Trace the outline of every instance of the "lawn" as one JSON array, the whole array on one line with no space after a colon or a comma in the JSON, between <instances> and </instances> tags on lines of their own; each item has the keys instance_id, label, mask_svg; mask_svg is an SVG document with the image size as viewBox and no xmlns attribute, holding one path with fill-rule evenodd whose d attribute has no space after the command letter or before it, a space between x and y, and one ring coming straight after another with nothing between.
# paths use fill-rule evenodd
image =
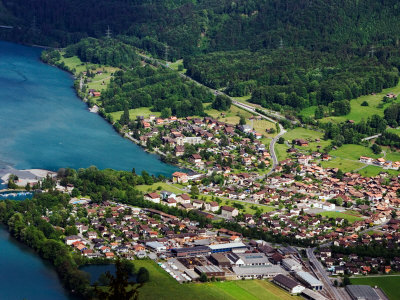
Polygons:
<instances>
[{"instance_id":1,"label":"lawn","mask_svg":"<svg viewBox=\"0 0 400 300\"><path fill-rule=\"evenodd\" d=\"M383 98L387 93L392 92L395 94L400 94L400 84L395 87L383 90L382 92L375 95L370 95L362 96L356 99L350 100L351 106L351 111L348 115L344 116L332 117L327 117L321 120L323 122L333 122L337 123L349 120L354 120L356 123L371 116L375 114L383 116L383 112L385 108L391 105L390 103L385 104L382 109L377 107L381 102ZM306 115L312 111L309 107L307 111L302 111ZM370 105L366 106L360 106L365 101ZM395 101L393 102L399 102L399 100Z\"/></svg>"},{"instance_id":2,"label":"lawn","mask_svg":"<svg viewBox=\"0 0 400 300\"><path fill-rule=\"evenodd\" d=\"M359 221L364 219L356 215L356 213L351 211L347 212L346 212L327 211L318 214L330 218L340 218L347 219L350 223L354 223L355 221Z\"/></svg>"},{"instance_id":3,"label":"lawn","mask_svg":"<svg viewBox=\"0 0 400 300\"><path fill-rule=\"evenodd\" d=\"M309 146L296 147L296 148L306 150L316 151L320 149L321 150L323 149L330 144L330 140L324 140L322 139L324 135L322 132L312 130L304 128L299 127L289 131L282 136L290 143L295 139L303 139L309 141ZM316 138L321 140L319 142L315 142Z\"/></svg>"},{"instance_id":4,"label":"lawn","mask_svg":"<svg viewBox=\"0 0 400 300\"><path fill-rule=\"evenodd\" d=\"M289 157L289 153L286 151L289 149L285 144L281 144L275 143L275 151L279 162L280 161L284 160Z\"/></svg>"},{"instance_id":5,"label":"lawn","mask_svg":"<svg viewBox=\"0 0 400 300\"><path fill-rule=\"evenodd\" d=\"M207 283L202 284L198 283L180 284L170 276L154 262L147 260L135 260L135 268L146 267L149 271L151 280L140 289L139 298L149 300L155 299L159 300L180 299L194 299L205 300L203 299L246 300L270 299L273 300L296 300L302 298L289 295L289 294L283 290L266 281L262 280L231 281Z\"/></svg>"},{"instance_id":6,"label":"lawn","mask_svg":"<svg viewBox=\"0 0 400 300\"><path fill-rule=\"evenodd\" d=\"M358 161L361 156L365 156L374 158L378 158L383 156L383 154L377 155L375 155L371 149L371 148L353 144L346 144L335 150L331 151L329 154L333 157L338 157L351 160L355 160Z\"/></svg>"},{"instance_id":7,"label":"lawn","mask_svg":"<svg viewBox=\"0 0 400 300\"><path fill-rule=\"evenodd\" d=\"M399 173L399 171L393 170L389 170L381 168L382 167L374 166L370 165L358 171L358 173L365 177L371 177L379 175L381 172L385 172L389 174L390 175L398 175Z\"/></svg>"},{"instance_id":8,"label":"lawn","mask_svg":"<svg viewBox=\"0 0 400 300\"><path fill-rule=\"evenodd\" d=\"M143 107L135 109L130 109L129 111L129 115L131 120L135 120L137 117L138 116L143 116L146 118L147 118L151 115L156 115L154 116L159 117L161 113L159 112L152 112L149 107ZM117 112L112 112L111 114L114 119L115 120L119 120L121 116L123 113L123 111L115 111Z\"/></svg>"},{"instance_id":9,"label":"lawn","mask_svg":"<svg viewBox=\"0 0 400 300\"><path fill-rule=\"evenodd\" d=\"M390 300L393 300L400 299L400 289L398 288L400 284L400 276L377 276L377 277L355 278L350 278L351 284L364 285L377 286L381 288L383 290Z\"/></svg>"},{"instance_id":10,"label":"lawn","mask_svg":"<svg viewBox=\"0 0 400 300\"><path fill-rule=\"evenodd\" d=\"M335 157L337 158L333 158L330 160L321 162L322 167L325 168L338 168L342 170L344 172L349 172L354 171L365 166L363 163L357 161Z\"/></svg>"},{"instance_id":11,"label":"lawn","mask_svg":"<svg viewBox=\"0 0 400 300\"><path fill-rule=\"evenodd\" d=\"M172 184L168 184L164 182L157 182L159 183L155 183L152 185L140 185L136 186L136 189L145 193L150 192L152 192L158 190L164 190L172 192L178 195L184 193L182 190Z\"/></svg>"}]
</instances>

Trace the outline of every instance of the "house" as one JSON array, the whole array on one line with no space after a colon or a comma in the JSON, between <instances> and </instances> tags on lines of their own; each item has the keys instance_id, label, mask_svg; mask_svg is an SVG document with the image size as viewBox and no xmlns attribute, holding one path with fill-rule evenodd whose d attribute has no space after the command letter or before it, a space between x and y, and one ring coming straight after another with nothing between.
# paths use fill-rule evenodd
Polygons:
<instances>
[{"instance_id":1,"label":"house","mask_svg":"<svg viewBox=\"0 0 400 300\"><path fill-rule=\"evenodd\" d=\"M294 294L300 294L305 288L305 287L299 284L299 283L292 279L284 275L280 274L273 278L273 283L288 291L289 293Z\"/></svg>"},{"instance_id":2,"label":"house","mask_svg":"<svg viewBox=\"0 0 400 300\"><path fill-rule=\"evenodd\" d=\"M81 241L81 238L80 237L76 235L71 235L73 236L67 236L65 239L67 245L72 245L73 243Z\"/></svg>"},{"instance_id":3,"label":"house","mask_svg":"<svg viewBox=\"0 0 400 300\"><path fill-rule=\"evenodd\" d=\"M186 173L180 172L175 172L172 174L173 178L173 182L176 183L187 183L188 181L188 175Z\"/></svg>"},{"instance_id":4,"label":"house","mask_svg":"<svg viewBox=\"0 0 400 300\"><path fill-rule=\"evenodd\" d=\"M93 97L100 97L101 96L101 92L92 92Z\"/></svg>"},{"instance_id":5,"label":"house","mask_svg":"<svg viewBox=\"0 0 400 300\"><path fill-rule=\"evenodd\" d=\"M179 145L175 147L175 156L179 157L180 156L184 155L185 147L183 146L179 146Z\"/></svg>"},{"instance_id":6,"label":"house","mask_svg":"<svg viewBox=\"0 0 400 300\"><path fill-rule=\"evenodd\" d=\"M213 212L215 212L219 210L219 204L217 202L213 201L211 202L205 203L205 206L206 210Z\"/></svg>"},{"instance_id":7,"label":"house","mask_svg":"<svg viewBox=\"0 0 400 300\"><path fill-rule=\"evenodd\" d=\"M294 141L296 145L301 146L307 146L309 145L308 141L301 139L295 139Z\"/></svg>"},{"instance_id":8,"label":"house","mask_svg":"<svg viewBox=\"0 0 400 300\"><path fill-rule=\"evenodd\" d=\"M144 196L144 199L150 201L154 203L160 203L160 195L156 193L149 193Z\"/></svg>"},{"instance_id":9,"label":"house","mask_svg":"<svg viewBox=\"0 0 400 300\"><path fill-rule=\"evenodd\" d=\"M179 195L176 199L178 203L189 204L191 203L190 196L186 194L183 194Z\"/></svg>"},{"instance_id":10,"label":"house","mask_svg":"<svg viewBox=\"0 0 400 300\"><path fill-rule=\"evenodd\" d=\"M222 206L221 209L221 213L222 217L229 219L231 219L236 216L237 216L239 212L238 209L228 206Z\"/></svg>"},{"instance_id":11,"label":"house","mask_svg":"<svg viewBox=\"0 0 400 300\"><path fill-rule=\"evenodd\" d=\"M202 167L204 164L204 162L202 162L202 158L201 155L200 155L196 153L197 154L193 154L189 157L189 161L194 164L194 165L198 167Z\"/></svg>"}]
</instances>

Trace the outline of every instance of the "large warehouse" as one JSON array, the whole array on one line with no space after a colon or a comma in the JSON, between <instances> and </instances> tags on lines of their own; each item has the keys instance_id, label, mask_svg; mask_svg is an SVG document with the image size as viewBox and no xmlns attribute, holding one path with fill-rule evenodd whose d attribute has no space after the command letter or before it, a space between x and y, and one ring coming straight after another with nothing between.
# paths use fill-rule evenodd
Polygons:
<instances>
[{"instance_id":1,"label":"large warehouse","mask_svg":"<svg viewBox=\"0 0 400 300\"><path fill-rule=\"evenodd\" d=\"M380 300L382 299L372 287L368 285L347 285L346 288L347 291L353 300Z\"/></svg>"}]
</instances>

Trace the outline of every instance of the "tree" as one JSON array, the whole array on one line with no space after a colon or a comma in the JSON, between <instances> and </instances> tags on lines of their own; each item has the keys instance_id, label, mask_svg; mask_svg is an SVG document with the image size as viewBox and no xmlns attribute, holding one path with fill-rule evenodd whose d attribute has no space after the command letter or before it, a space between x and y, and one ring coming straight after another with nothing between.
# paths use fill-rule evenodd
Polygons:
<instances>
[{"instance_id":1,"label":"tree","mask_svg":"<svg viewBox=\"0 0 400 300\"><path fill-rule=\"evenodd\" d=\"M106 273L106 277L108 278L109 282L108 289L100 290L95 287L95 292L99 299L114 300L126 299L127 300L134 299L138 299L139 289L143 284L142 282L138 285L134 282L129 280L129 274L127 270L123 267L120 260L117 260L115 265L116 269L116 275L114 276L109 272ZM130 286L129 290L126 289Z\"/></svg>"},{"instance_id":2,"label":"tree","mask_svg":"<svg viewBox=\"0 0 400 300\"><path fill-rule=\"evenodd\" d=\"M341 180L343 178L344 174L342 170L340 169L339 169L336 174L335 176L336 178Z\"/></svg>"},{"instance_id":3,"label":"tree","mask_svg":"<svg viewBox=\"0 0 400 300\"><path fill-rule=\"evenodd\" d=\"M285 140L282 136L280 137L279 138L277 142L279 143L277 144L284 144Z\"/></svg>"},{"instance_id":4,"label":"tree","mask_svg":"<svg viewBox=\"0 0 400 300\"><path fill-rule=\"evenodd\" d=\"M141 284L148 282L150 278L149 272L146 268L142 267L141 267L138 272L137 277L137 282Z\"/></svg>"},{"instance_id":5,"label":"tree","mask_svg":"<svg viewBox=\"0 0 400 300\"><path fill-rule=\"evenodd\" d=\"M119 122L122 126L127 125L129 124L130 120L129 115L129 111L127 106L125 106L124 109L123 114L122 114L120 119Z\"/></svg>"},{"instance_id":6,"label":"tree","mask_svg":"<svg viewBox=\"0 0 400 300\"><path fill-rule=\"evenodd\" d=\"M232 102L230 98L224 95L217 95L217 96L213 102L212 103L212 108L222 111L224 111L228 110L231 106Z\"/></svg>"},{"instance_id":7,"label":"tree","mask_svg":"<svg viewBox=\"0 0 400 300\"><path fill-rule=\"evenodd\" d=\"M164 119L166 119L170 117L171 117L172 113L172 112L171 108L167 107L165 108L161 111L161 113L160 117Z\"/></svg>"},{"instance_id":8,"label":"tree","mask_svg":"<svg viewBox=\"0 0 400 300\"><path fill-rule=\"evenodd\" d=\"M361 104L361 106L369 106L369 105L367 101L363 101Z\"/></svg>"},{"instance_id":9,"label":"tree","mask_svg":"<svg viewBox=\"0 0 400 300\"><path fill-rule=\"evenodd\" d=\"M207 282L208 281L208 277L207 277L206 273L201 273L199 280L202 282Z\"/></svg>"},{"instance_id":10,"label":"tree","mask_svg":"<svg viewBox=\"0 0 400 300\"><path fill-rule=\"evenodd\" d=\"M246 118L242 115L240 115L239 125L246 125Z\"/></svg>"},{"instance_id":11,"label":"tree","mask_svg":"<svg viewBox=\"0 0 400 300\"><path fill-rule=\"evenodd\" d=\"M371 146L371 148L374 154L380 154L382 152L382 148L378 145L375 143Z\"/></svg>"},{"instance_id":12,"label":"tree","mask_svg":"<svg viewBox=\"0 0 400 300\"><path fill-rule=\"evenodd\" d=\"M199 194L199 190L197 186L198 185L192 185L191 188L191 197L193 198L197 198Z\"/></svg>"}]
</instances>

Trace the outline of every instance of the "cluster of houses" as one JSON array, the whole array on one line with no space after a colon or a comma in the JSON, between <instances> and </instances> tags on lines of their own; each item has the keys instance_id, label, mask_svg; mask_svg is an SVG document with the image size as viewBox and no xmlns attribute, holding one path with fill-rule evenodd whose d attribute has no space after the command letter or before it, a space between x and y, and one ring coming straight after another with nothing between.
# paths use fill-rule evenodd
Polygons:
<instances>
[{"instance_id":1,"label":"cluster of houses","mask_svg":"<svg viewBox=\"0 0 400 300\"><path fill-rule=\"evenodd\" d=\"M361 156L359 160L361 162L365 164L380 166L384 168L385 169L389 169L398 170L400 167L400 161L396 161L394 162L387 160L386 160L383 158L374 159L370 157Z\"/></svg>"},{"instance_id":2,"label":"cluster of houses","mask_svg":"<svg viewBox=\"0 0 400 300\"><path fill-rule=\"evenodd\" d=\"M326 267L329 272L333 275L357 275L382 274L389 274L393 272L398 272L400 269L400 257L394 257L392 260L387 257L379 257L360 256L354 253L346 254L332 252L330 248L321 248L319 254L319 258ZM369 240L377 238L377 236L364 235L361 239L367 239ZM382 236L377 241L381 241L386 237Z\"/></svg>"},{"instance_id":3,"label":"cluster of houses","mask_svg":"<svg viewBox=\"0 0 400 300\"><path fill-rule=\"evenodd\" d=\"M203 119L188 117L184 119L178 119L173 116L167 119L157 118L151 115L147 120L142 117L138 117L138 121L142 128L136 132L142 146L146 147L149 142L157 138L162 141L162 149L163 153L172 155L179 159L183 162L200 171L209 170L213 168L223 168L228 174L236 165L250 170L259 166L262 162L266 165L269 165L270 155L265 145L260 141L262 135L253 130L250 125L233 125L218 121L210 117L204 117ZM189 145L194 145L196 149L204 151L203 156L200 152L188 154L186 149ZM220 157L220 161L216 160Z\"/></svg>"}]
</instances>

